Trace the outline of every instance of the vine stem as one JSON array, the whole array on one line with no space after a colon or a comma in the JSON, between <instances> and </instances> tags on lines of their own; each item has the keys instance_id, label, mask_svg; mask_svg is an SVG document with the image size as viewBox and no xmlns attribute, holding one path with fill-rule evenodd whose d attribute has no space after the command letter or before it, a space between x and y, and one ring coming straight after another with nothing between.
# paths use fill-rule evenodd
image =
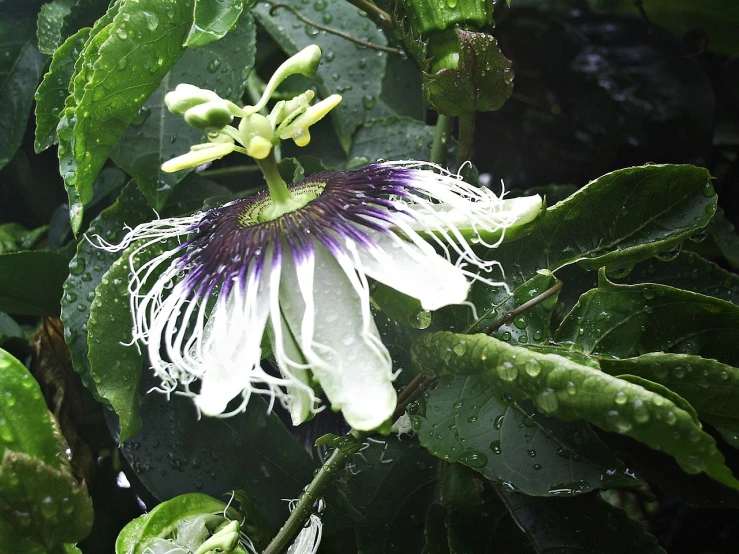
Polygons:
<instances>
[{"instance_id":1,"label":"vine stem","mask_svg":"<svg viewBox=\"0 0 739 554\"><path fill-rule=\"evenodd\" d=\"M305 488L294 509L282 527L262 554L283 554L294 541L310 516L314 505L322 496L327 487L344 466L347 454L337 447L323 464L309 485ZM396 421L404 412L407 405L419 397L430 385L432 381L421 375L417 375L410 382L399 394L392 420ZM362 441L367 437L369 433L352 430L348 433L357 440Z\"/></svg>"},{"instance_id":2,"label":"vine stem","mask_svg":"<svg viewBox=\"0 0 739 554\"><path fill-rule=\"evenodd\" d=\"M430 161L441 166L445 166L447 159L447 148L452 129L453 119L440 113L436 125L433 143L430 157Z\"/></svg>"},{"instance_id":3,"label":"vine stem","mask_svg":"<svg viewBox=\"0 0 739 554\"><path fill-rule=\"evenodd\" d=\"M476 113L472 112L459 115L459 140L457 158L457 168L461 168L464 163L472 160L475 125Z\"/></svg>"},{"instance_id":4,"label":"vine stem","mask_svg":"<svg viewBox=\"0 0 739 554\"><path fill-rule=\"evenodd\" d=\"M392 30L394 25L391 17L389 14L367 0L347 0L347 2L353 5L366 13L369 18L380 28L387 31Z\"/></svg>"},{"instance_id":5,"label":"vine stem","mask_svg":"<svg viewBox=\"0 0 739 554\"><path fill-rule=\"evenodd\" d=\"M563 281L557 281L554 285L540 294L511 311L484 329L483 333L490 334L506 323L510 322L517 316L527 311L534 306L555 294L563 287Z\"/></svg>"}]
</instances>

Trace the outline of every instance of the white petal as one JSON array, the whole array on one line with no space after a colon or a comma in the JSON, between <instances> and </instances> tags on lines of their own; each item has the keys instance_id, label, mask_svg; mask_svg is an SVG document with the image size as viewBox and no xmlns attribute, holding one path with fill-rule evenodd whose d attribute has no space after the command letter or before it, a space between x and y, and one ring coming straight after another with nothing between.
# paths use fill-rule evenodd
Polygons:
<instances>
[{"instance_id":1,"label":"white petal","mask_svg":"<svg viewBox=\"0 0 739 554\"><path fill-rule=\"evenodd\" d=\"M252 391L252 382L269 382L269 378L260 367L261 355L261 341L269 312L269 280L263 277L258 279L251 267L244 288L235 286L227 301L219 298L209 321L202 344L199 346L200 362L204 370L200 392L195 401L199 409L206 415L218 415L224 412L229 401L241 394L248 398Z\"/></svg>"},{"instance_id":2,"label":"white petal","mask_svg":"<svg viewBox=\"0 0 739 554\"><path fill-rule=\"evenodd\" d=\"M315 247L315 267L310 259L298 265L291 259L284 259L283 274L280 286L280 303L284 317L313 372L319 381L334 409L340 409L349 424L357 430L372 430L391 417L396 401L396 394L392 384L393 377L390 357L382 342L369 310L368 287L356 273L349 258L344 255L338 260L321 245Z\"/></svg>"},{"instance_id":3,"label":"white petal","mask_svg":"<svg viewBox=\"0 0 739 554\"><path fill-rule=\"evenodd\" d=\"M393 234L375 232L370 235L378 246L369 249L357 247L362 270L372 278L385 284L392 288L421 301L422 307L427 310L434 310L447 305L463 303L466 299L470 284L466 278L463 271L438 254L429 246L424 249Z\"/></svg>"}]
</instances>

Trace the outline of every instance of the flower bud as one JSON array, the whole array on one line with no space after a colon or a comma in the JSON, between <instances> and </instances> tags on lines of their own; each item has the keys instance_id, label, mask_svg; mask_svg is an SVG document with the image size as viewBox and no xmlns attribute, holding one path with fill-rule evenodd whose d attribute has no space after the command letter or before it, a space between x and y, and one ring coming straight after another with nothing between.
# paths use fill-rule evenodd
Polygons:
<instances>
[{"instance_id":1,"label":"flower bud","mask_svg":"<svg viewBox=\"0 0 739 554\"><path fill-rule=\"evenodd\" d=\"M219 98L218 100L211 101L194 106L187 110L184 115L185 121L190 125L196 128L204 130L221 129L233 121L233 116L227 104Z\"/></svg>"},{"instance_id":2,"label":"flower bud","mask_svg":"<svg viewBox=\"0 0 739 554\"><path fill-rule=\"evenodd\" d=\"M302 147L307 145L310 141L309 127L322 119L328 112L339 104L343 98L340 95L334 94L314 105L310 106L301 114L291 120L286 125L278 127L277 134L281 140L292 138L297 146Z\"/></svg>"},{"instance_id":3,"label":"flower bud","mask_svg":"<svg viewBox=\"0 0 739 554\"><path fill-rule=\"evenodd\" d=\"M214 92L206 89L201 89L193 85L183 83L178 85L173 92L171 91L166 94L164 100L169 111L177 115L184 115L186 111L195 106L208 102L218 101L222 99Z\"/></svg>"},{"instance_id":4,"label":"flower bud","mask_svg":"<svg viewBox=\"0 0 739 554\"><path fill-rule=\"evenodd\" d=\"M239 126L239 132L242 144L244 145L248 155L256 159L263 159L267 157L271 151L273 146L274 130L269 120L261 114L256 113L243 117Z\"/></svg>"},{"instance_id":5,"label":"flower bud","mask_svg":"<svg viewBox=\"0 0 739 554\"><path fill-rule=\"evenodd\" d=\"M238 544L239 536L239 525L237 521L231 521L199 546L194 554L203 554L214 551L229 553L235 549Z\"/></svg>"},{"instance_id":6,"label":"flower bud","mask_svg":"<svg viewBox=\"0 0 739 554\"><path fill-rule=\"evenodd\" d=\"M196 167L205 163L219 159L233 151L235 147L234 142L226 142L224 143L209 143L193 146L189 152L181 156L172 159L162 164L161 169L165 172L170 173L189 168Z\"/></svg>"}]
</instances>

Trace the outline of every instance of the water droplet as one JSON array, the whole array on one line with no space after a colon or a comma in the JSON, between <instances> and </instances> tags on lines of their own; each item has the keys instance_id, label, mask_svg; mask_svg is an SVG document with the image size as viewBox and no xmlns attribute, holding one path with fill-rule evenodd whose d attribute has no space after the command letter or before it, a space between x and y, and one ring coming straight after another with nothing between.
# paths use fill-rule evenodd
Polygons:
<instances>
[{"instance_id":1,"label":"water droplet","mask_svg":"<svg viewBox=\"0 0 739 554\"><path fill-rule=\"evenodd\" d=\"M222 61L218 58L214 58L216 59L211 60L207 66L207 68L206 68L208 72L213 73L217 72L221 65L222 65Z\"/></svg>"},{"instance_id":2,"label":"water droplet","mask_svg":"<svg viewBox=\"0 0 739 554\"><path fill-rule=\"evenodd\" d=\"M150 31L154 31L157 29L159 21L157 16L154 14L149 12L143 11L142 14L144 18L146 28Z\"/></svg>"},{"instance_id":3,"label":"water droplet","mask_svg":"<svg viewBox=\"0 0 739 554\"><path fill-rule=\"evenodd\" d=\"M530 457L536 457L536 451L532 449L528 449L530 450L527 450L527 455Z\"/></svg>"},{"instance_id":4,"label":"water droplet","mask_svg":"<svg viewBox=\"0 0 739 554\"><path fill-rule=\"evenodd\" d=\"M324 0L319 0L314 3L314 4L313 8L317 11L321 11L325 10L327 6L327 2Z\"/></svg>"},{"instance_id":5,"label":"water droplet","mask_svg":"<svg viewBox=\"0 0 739 554\"><path fill-rule=\"evenodd\" d=\"M665 422L669 425L674 425L677 421L677 416L674 412L670 410L671 411L667 411L664 415Z\"/></svg>"},{"instance_id":6,"label":"water droplet","mask_svg":"<svg viewBox=\"0 0 739 554\"><path fill-rule=\"evenodd\" d=\"M559 401L556 392L551 388L546 390L537 396L535 400L537 407L546 413L551 413L556 412L559 406Z\"/></svg>"},{"instance_id":7,"label":"water droplet","mask_svg":"<svg viewBox=\"0 0 739 554\"><path fill-rule=\"evenodd\" d=\"M622 391L618 391L615 396L615 400L614 398L615 403L619 405L623 405L628 401L628 397L626 393Z\"/></svg>"},{"instance_id":8,"label":"water droplet","mask_svg":"<svg viewBox=\"0 0 739 554\"><path fill-rule=\"evenodd\" d=\"M461 456L460 461L464 464L470 467L475 468L480 468L485 466L488 461L487 456L479 452L473 451L471 450L466 452Z\"/></svg>"},{"instance_id":9,"label":"water droplet","mask_svg":"<svg viewBox=\"0 0 739 554\"><path fill-rule=\"evenodd\" d=\"M648 410L641 399L636 399L633 403L633 410L634 420L638 423L646 423L650 420L650 415Z\"/></svg>"},{"instance_id":10,"label":"water droplet","mask_svg":"<svg viewBox=\"0 0 739 554\"><path fill-rule=\"evenodd\" d=\"M655 255L656 258L661 261L666 262L672 261L677 258L680 253L681 247L680 243L671 248Z\"/></svg>"},{"instance_id":11,"label":"water droplet","mask_svg":"<svg viewBox=\"0 0 739 554\"><path fill-rule=\"evenodd\" d=\"M364 95L363 100L363 105L365 109L369 110L373 108L376 102L376 100L375 96L367 94L368 95Z\"/></svg>"},{"instance_id":12,"label":"water droplet","mask_svg":"<svg viewBox=\"0 0 739 554\"><path fill-rule=\"evenodd\" d=\"M525 363L524 368L525 372L531 377L537 377L541 372L541 365L538 361L534 359L530 359Z\"/></svg>"},{"instance_id":13,"label":"water droplet","mask_svg":"<svg viewBox=\"0 0 739 554\"><path fill-rule=\"evenodd\" d=\"M128 34L124 28L120 27L116 29L116 33L120 39L124 40L128 38Z\"/></svg>"},{"instance_id":14,"label":"water droplet","mask_svg":"<svg viewBox=\"0 0 739 554\"><path fill-rule=\"evenodd\" d=\"M505 381L510 382L514 380L518 377L518 370L516 365L509 361L505 361L496 367L496 372L501 379Z\"/></svg>"},{"instance_id":15,"label":"water droplet","mask_svg":"<svg viewBox=\"0 0 739 554\"><path fill-rule=\"evenodd\" d=\"M150 108L146 106L142 106L139 110L136 115L131 122L131 125L136 126L141 126L146 120L149 116L151 112Z\"/></svg>"},{"instance_id":16,"label":"water droplet","mask_svg":"<svg viewBox=\"0 0 739 554\"><path fill-rule=\"evenodd\" d=\"M674 377L678 379L682 379L685 375L686 371L684 367L680 366L677 366L673 368L673 373Z\"/></svg>"},{"instance_id":17,"label":"water droplet","mask_svg":"<svg viewBox=\"0 0 739 554\"><path fill-rule=\"evenodd\" d=\"M66 293L64 298L67 303L71 303L76 301L77 299L77 294L73 292L69 292L67 293Z\"/></svg>"},{"instance_id":18,"label":"water droplet","mask_svg":"<svg viewBox=\"0 0 739 554\"><path fill-rule=\"evenodd\" d=\"M577 393L577 387L574 382L570 381L568 381L566 385L566 390L569 395L576 395Z\"/></svg>"},{"instance_id":19,"label":"water droplet","mask_svg":"<svg viewBox=\"0 0 739 554\"><path fill-rule=\"evenodd\" d=\"M505 415L501 415L496 418L496 419L494 423L494 429L499 430L500 430L503 424L504 419Z\"/></svg>"},{"instance_id":20,"label":"water droplet","mask_svg":"<svg viewBox=\"0 0 739 554\"><path fill-rule=\"evenodd\" d=\"M466 348L464 342L459 342L461 343L457 344L453 347L453 351L456 355L461 357L462 355L463 357L466 352Z\"/></svg>"},{"instance_id":21,"label":"water droplet","mask_svg":"<svg viewBox=\"0 0 739 554\"><path fill-rule=\"evenodd\" d=\"M526 328L528 324L528 323L523 315L516 317L514 320L514 324L517 328L522 330Z\"/></svg>"},{"instance_id":22,"label":"water droplet","mask_svg":"<svg viewBox=\"0 0 739 554\"><path fill-rule=\"evenodd\" d=\"M501 445L499 440L497 440L490 443L490 450L494 453L499 455L502 451L501 449Z\"/></svg>"},{"instance_id":23,"label":"water droplet","mask_svg":"<svg viewBox=\"0 0 739 554\"><path fill-rule=\"evenodd\" d=\"M70 264L70 274L76 276L80 275L84 272L85 268L85 262L84 258L75 257Z\"/></svg>"},{"instance_id":24,"label":"water droplet","mask_svg":"<svg viewBox=\"0 0 739 554\"><path fill-rule=\"evenodd\" d=\"M701 191L704 196L709 198L715 196L716 192L711 182L707 182Z\"/></svg>"}]
</instances>

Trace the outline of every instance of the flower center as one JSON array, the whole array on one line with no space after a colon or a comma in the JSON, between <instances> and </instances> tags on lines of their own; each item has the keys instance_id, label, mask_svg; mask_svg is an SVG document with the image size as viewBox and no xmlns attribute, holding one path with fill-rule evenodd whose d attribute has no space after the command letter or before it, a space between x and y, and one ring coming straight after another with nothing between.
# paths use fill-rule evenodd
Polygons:
<instances>
[{"instance_id":1,"label":"flower center","mask_svg":"<svg viewBox=\"0 0 739 554\"><path fill-rule=\"evenodd\" d=\"M288 202L275 202L271 195L266 195L251 202L245 203L243 208L238 217L239 226L243 228L266 222L275 220L287 213L299 210L320 196L326 186L326 182L301 182L287 187L290 193Z\"/></svg>"}]
</instances>

